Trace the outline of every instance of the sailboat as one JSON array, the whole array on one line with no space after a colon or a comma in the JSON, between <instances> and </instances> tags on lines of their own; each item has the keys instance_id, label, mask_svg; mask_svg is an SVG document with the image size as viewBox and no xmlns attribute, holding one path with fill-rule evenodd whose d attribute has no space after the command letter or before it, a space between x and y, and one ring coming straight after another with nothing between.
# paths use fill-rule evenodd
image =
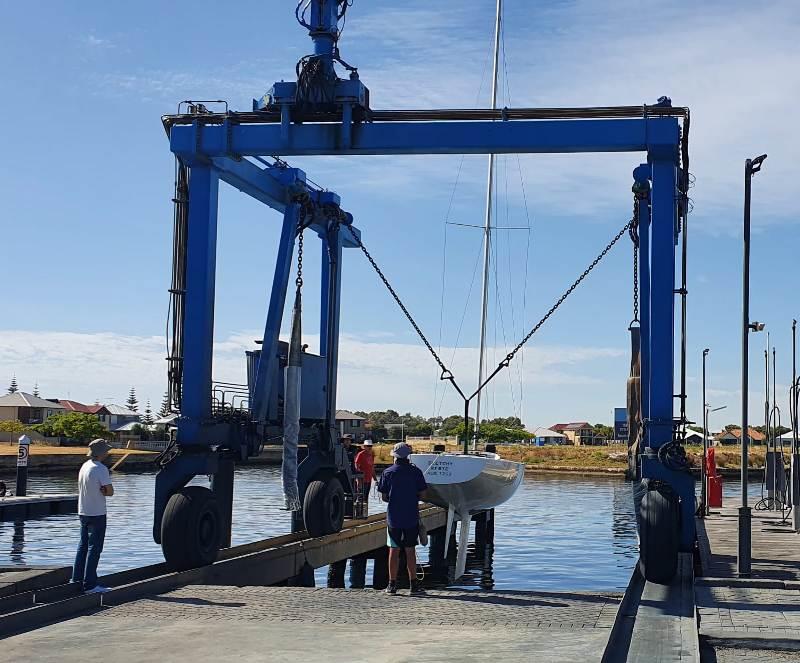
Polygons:
<instances>
[{"instance_id":1,"label":"sailboat","mask_svg":"<svg viewBox=\"0 0 800 663\"><path fill-rule=\"evenodd\" d=\"M471 519L472 514L495 508L510 499L520 486L524 476L524 464L502 459L496 452L474 452L470 453L415 453L410 456L412 462L421 469L428 485L427 501L448 509L445 555L448 548L455 520L460 521L459 541L455 573L455 578L459 578L465 571ZM478 385L482 385L484 377L484 359L486 343L486 324L488 308L491 227L495 154L489 154L487 192L485 213L482 292ZM497 108L498 67L502 8L502 0L497 0L494 43L492 98L492 110ZM476 394L476 440L479 428L481 391Z\"/></svg>"}]
</instances>

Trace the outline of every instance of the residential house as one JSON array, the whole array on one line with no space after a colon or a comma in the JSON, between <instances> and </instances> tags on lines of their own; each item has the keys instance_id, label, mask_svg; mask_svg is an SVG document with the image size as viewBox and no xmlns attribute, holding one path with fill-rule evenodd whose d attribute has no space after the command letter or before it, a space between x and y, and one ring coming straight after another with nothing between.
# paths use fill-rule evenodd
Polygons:
<instances>
[{"instance_id":1,"label":"residential house","mask_svg":"<svg viewBox=\"0 0 800 663\"><path fill-rule=\"evenodd\" d=\"M340 435L351 435L355 441L359 441L364 440L368 432L365 426L366 419L346 410L337 410L335 416L336 429L338 430Z\"/></svg>"},{"instance_id":2,"label":"residential house","mask_svg":"<svg viewBox=\"0 0 800 663\"><path fill-rule=\"evenodd\" d=\"M94 415L104 426L108 427L108 422L110 414L105 406L98 404L88 405L80 403L76 401L60 399L58 402L64 407L67 412L79 412Z\"/></svg>"},{"instance_id":3,"label":"residential house","mask_svg":"<svg viewBox=\"0 0 800 663\"><path fill-rule=\"evenodd\" d=\"M684 438L684 444L699 445L703 445L703 434L704 433L688 429ZM709 444L713 446L715 437L713 434L709 434L708 437Z\"/></svg>"},{"instance_id":4,"label":"residential house","mask_svg":"<svg viewBox=\"0 0 800 663\"><path fill-rule=\"evenodd\" d=\"M590 445L597 443L593 428L588 422L572 422L564 424L556 424L550 427L550 430L565 435L568 441L575 446Z\"/></svg>"},{"instance_id":5,"label":"residential house","mask_svg":"<svg viewBox=\"0 0 800 663\"><path fill-rule=\"evenodd\" d=\"M539 427L529 432L534 436L530 441L537 446L560 445L567 443L567 437L562 433L543 427Z\"/></svg>"},{"instance_id":6,"label":"residential house","mask_svg":"<svg viewBox=\"0 0 800 663\"><path fill-rule=\"evenodd\" d=\"M0 420L18 420L25 424L40 424L54 414L63 412L65 408L60 403L40 398L25 392L18 391L0 397Z\"/></svg>"},{"instance_id":7,"label":"residential house","mask_svg":"<svg viewBox=\"0 0 800 663\"><path fill-rule=\"evenodd\" d=\"M714 436L714 445L732 445L741 443L741 428L735 428L728 430L724 430ZM762 433L749 426L749 436L750 443L755 445L764 443L766 436Z\"/></svg>"},{"instance_id":8,"label":"residential house","mask_svg":"<svg viewBox=\"0 0 800 663\"><path fill-rule=\"evenodd\" d=\"M107 420L101 419L101 421L111 432L115 432L119 429L123 428L126 424L136 423L140 422L140 414L124 406L113 404L104 406L108 413Z\"/></svg>"}]
</instances>

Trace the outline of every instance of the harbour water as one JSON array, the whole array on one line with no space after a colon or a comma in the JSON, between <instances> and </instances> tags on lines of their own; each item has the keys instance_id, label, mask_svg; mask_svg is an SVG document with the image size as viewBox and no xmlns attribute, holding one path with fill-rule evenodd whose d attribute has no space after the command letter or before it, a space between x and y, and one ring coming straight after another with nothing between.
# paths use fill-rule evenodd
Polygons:
<instances>
[{"instance_id":1,"label":"harbour water","mask_svg":"<svg viewBox=\"0 0 800 663\"><path fill-rule=\"evenodd\" d=\"M515 497L498 509L492 565L481 564L458 583L464 586L487 585L487 575L495 589L620 590L625 588L636 558L635 524L629 482L616 478L540 475L527 477ZM154 482L152 473L114 475L115 496L109 500L109 526L99 572L106 573L162 561L160 548L151 537ZM289 532L289 515L281 509L279 467L244 467L237 469L234 508L233 545L240 544ZM0 564L71 564L76 544L76 515L65 515L14 523L0 523ZM77 478L71 474L31 476L29 492L75 492ZM384 506L373 494L369 512L383 511ZM324 580L324 568L318 571L318 581ZM420 561L426 561L426 550L421 550Z\"/></svg>"}]
</instances>

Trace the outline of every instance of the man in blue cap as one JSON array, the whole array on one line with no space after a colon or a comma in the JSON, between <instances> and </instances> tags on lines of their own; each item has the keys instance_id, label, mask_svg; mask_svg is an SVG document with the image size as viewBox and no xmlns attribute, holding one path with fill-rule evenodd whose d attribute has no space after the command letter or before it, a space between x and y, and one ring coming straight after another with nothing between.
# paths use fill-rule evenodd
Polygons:
<instances>
[{"instance_id":1,"label":"man in blue cap","mask_svg":"<svg viewBox=\"0 0 800 663\"><path fill-rule=\"evenodd\" d=\"M421 471L411 463L408 457L412 451L410 446L402 442L395 445L391 453L395 460L394 464L382 472L378 485L378 490L384 502L388 503L387 512L389 559L389 584L385 590L387 594L396 594L401 548L405 549L407 566L410 583L410 591L411 595L423 592L416 578L416 558L415 549L419 536L419 502L428 487Z\"/></svg>"}]
</instances>

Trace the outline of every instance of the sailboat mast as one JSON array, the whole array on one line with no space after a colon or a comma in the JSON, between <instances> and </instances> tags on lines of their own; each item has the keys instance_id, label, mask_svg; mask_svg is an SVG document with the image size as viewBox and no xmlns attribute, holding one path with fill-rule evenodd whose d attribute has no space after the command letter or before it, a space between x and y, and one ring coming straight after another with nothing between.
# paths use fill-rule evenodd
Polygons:
<instances>
[{"instance_id":1,"label":"sailboat mast","mask_svg":"<svg viewBox=\"0 0 800 663\"><path fill-rule=\"evenodd\" d=\"M488 311L488 301L490 274L491 230L493 195L493 185L495 156L492 152L489 156L487 179L487 191L485 212L482 293L479 351L478 380L478 387L482 384L484 377L485 349L486 341L486 326ZM496 19L495 26L491 109L497 109L497 95L502 6L502 0L497 0L496 7ZM476 395L476 418L474 438L474 443L477 444L480 424L481 402L481 392Z\"/></svg>"}]
</instances>

